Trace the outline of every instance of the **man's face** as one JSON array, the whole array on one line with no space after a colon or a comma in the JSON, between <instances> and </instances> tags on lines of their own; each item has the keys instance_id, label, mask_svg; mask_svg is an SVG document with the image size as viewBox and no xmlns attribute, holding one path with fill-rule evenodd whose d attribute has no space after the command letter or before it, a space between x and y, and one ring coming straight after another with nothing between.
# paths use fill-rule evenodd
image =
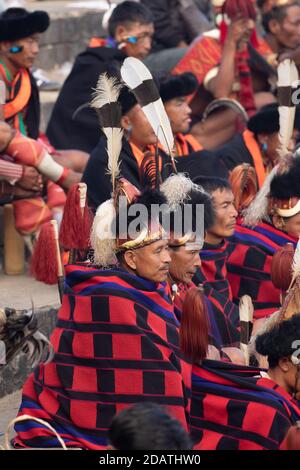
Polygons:
<instances>
[{"instance_id":1,"label":"man's face","mask_svg":"<svg viewBox=\"0 0 300 470\"><path fill-rule=\"evenodd\" d=\"M144 247L131 251L131 253L126 252L124 256L127 264L138 276L157 283L166 281L169 273L169 265L171 261L168 244L168 240L160 240Z\"/></svg>"},{"instance_id":2,"label":"man's face","mask_svg":"<svg viewBox=\"0 0 300 470\"><path fill-rule=\"evenodd\" d=\"M130 128L130 140L134 143L140 147L144 147L148 145L155 145L157 141L157 138L147 118L140 105L135 105L127 114L127 121Z\"/></svg>"},{"instance_id":3,"label":"man's face","mask_svg":"<svg viewBox=\"0 0 300 470\"><path fill-rule=\"evenodd\" d=\"M271 134L262 134L258 136L258 140L262 143L267 144L267 149L265 152L265 156L270 162L275 162L279 159L278 150L280 147L279 133L276 132ZM293 152L300 132L296 129L294 129L290 140L288 144L287 151Z\"/></svg>"},{"instance_id":4,"label":"man's face","mask_svg":"<svg viewBox=\"0 0 300 470\"><path fill-rule=\"evenodd\" d=\"M281 23L274 21L270 23L270 29L276 38L279 44L284 48L293 49L300 45L300 6L296 5L293 5L286 10L286 15L284 19Z\"/></svg>"},{"instance_id":5,"label":"man's face","mask_svg":"<svg viewBox=\"0 0 300 470\"><path fill-rule=\"evenodd\" d=\"M152 39L154 32L154 27L152 23L148 24L142 24L135 22L130 24L129 22L127 26L121 25L117 28L115 38L118 43L124 43L126 44L123 49L128 56L136 58L142 60L150 53L152 43Z\"/></svg>"},{"instance_id":6,"label":"man's face","mask_svg":"<svg viewBox=\"0 0 300 470\"><path fill-rule=\"evenodd\" d=\"M191 116L191 110L187 102L185 97L179 97L170 100L164 103L165 108L168 116L170 120L172 130L174 135L178 133L186 133L189 129L191 121L190 114Z\"/></svg>"},{"instance_id":7,"label":"man's face","mask_svg":"<svg viewBox=\"0 0 300 470\"><path fill-rule=\"evenodd\" d=\"M234 197L232 191L228 189L216 189L212 194L213 204L215 212L215 223L207 232L206 240L210 243L217 243L221 242L224 238L232 236L234 232L236 223L236 219L238 214L235 208L234 203Z\"/></svg>"},{"instance_id":8,"label":"man's face","mask_svg":"<svg viewBox=\"0 0 300 470\"><path fill-rule=\"evenodd\" d=\"M172 248L170 246L171 263L169 267L169 271L171 276L173 280L177 282L181 282L187 284L191 283L192 279L196 272L197 268L201 266L200 251L200 247L195 247L187 245Z\"/></svg>"},{"instance_id":9,"label":"man's face","mask_svg":"<svg viewBox=\"0 0 300 470\"><path fill-rule=\"evenodd\" d=\"M273 224L277 229L285 231L285 232L294 237L297 238L300 236L300 211L299 213L291 217L287 218L283 218L279 216L273 216Z\"/></svg>"},{"instance_id":10,"label":"man's face","mask_svg":"<svg viewBox=\"0 0 300 470\"><path fill-rule=\"evenodd\" d=\"M11 42L3 42L1 46L1 50L9 61L18 69L23 68L31 68L39 52L39 42L40 34L35 34L26 38L18 40ZM10 52L10 48L18 46L22 47L21 51L16 53Z\"/></svg>"}]
</instances>

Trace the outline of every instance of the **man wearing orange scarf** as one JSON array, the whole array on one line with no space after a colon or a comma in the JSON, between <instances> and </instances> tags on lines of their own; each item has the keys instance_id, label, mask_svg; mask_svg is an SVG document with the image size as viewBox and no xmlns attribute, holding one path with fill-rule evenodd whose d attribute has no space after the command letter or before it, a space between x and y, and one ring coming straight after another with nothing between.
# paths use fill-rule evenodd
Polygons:
<instances>
[{"instance_id":1,"label":"man wearing orange scarf","mask_svg":"<svg viewBox=\"0 0 300 470\"><path fill-rule=\"evenodd\" d=\"M40 181L40 175L44 175L50 180L47 184L47 205L33 184L31 190L36 191L34 199L24 192L21 195L23 199L14 202L14 208L16 227L22 234L28 235L36 232L42 223L52 218L51 210L60 211L65 201L64 191L54 183L68 188L70 184L80 179L80 174L76 175L70 170L64 168L64 162L68 167L73 165L67 158L57 163L51 155L57 153L48 142L36 141L40 138L39 127L40 107L37 87L30 70L39 51L38 41L40 33L44 32L49 26L49 17L47 13L42 11L28 12L21 8L10 8L0 15L0 78L3 85L2 108L2 117L14 130L9 138L1 143L1 158L23 165L22 177L28 173L28 166L37 169L36 179ZM18 191L13 188L12 194L18 195ZM1 132L6 132L2 122Z\"/></svg>"}]
</instances>

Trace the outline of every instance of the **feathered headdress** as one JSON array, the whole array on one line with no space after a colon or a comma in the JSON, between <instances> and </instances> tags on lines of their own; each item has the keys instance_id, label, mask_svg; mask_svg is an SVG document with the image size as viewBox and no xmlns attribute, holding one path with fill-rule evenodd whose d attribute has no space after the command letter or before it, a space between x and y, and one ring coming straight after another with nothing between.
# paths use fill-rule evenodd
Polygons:
<instances>
[{"instance_id":1,"label":"feathered headdress","mask_svg":"<svg viewBox=\"0 0 300 470\"><path fill-rule=\"evenodd\" d=\"M119 166L119 158L122 146L122 141L123 133L121 127L121 106L118 100L121 88L121 86L115 77L110 77L105 73L100 75L93 97L91 105L97 112L101 129L105 135L107 140L108 168L107 172L111 175L112 189L112 198L106 201L98 207L94 220L91 232L91 245L94 251L94 262L99 265L106 266L117 263L114 255L115 239L112 229L113 221L115 217L115 202L114 195L116 188L117 180L120 175Z\"/></svg>"},{"instance_id":2,"label":"feathered headdress","mask_svg":"<svg viewBox=\"0 0 300 470\"><path fill-rule=\"evenodd\" d=\"M121 151L123 132L121 128L121 107L118 101L119 93L120 95L121 86L116 77L110 77L105 73L99 76L96 88L93 94L91 105L96 111L98 116L101 129L105 135L107 140L108 168L108 172L111 176L113 191L114 192L116 180L119 175L119 156Z\"/></svg>"},{"instance_id":3,"label":"feathered headdress","mask_svg":"<svg viewBox=\"0 0 300 470\"><path fill-rule=\"evenodd\" d=\"M292 157L288 152L288 145L291 138L294 126L295 112L295 106L292 100L293 93L297 84L298 76L298 72L294 62L288 58L278 65L278 94L279 108L278 106L280 127L279 134L280 146L278 150L279 163L274 167L267 177L264 183L253 201L244 213L244 224L251 226L255 226L268 216L269 209L269 197L271 183L275 175L285 173L291 165Z\"/></svg>"},{"instance_id":4,"label":"feathered headdress","mask_svg":"<svg viewBox=\"0 0 300 470\"><path fill-rule=\"evenodd\" d=\"M160 97L158 89L148 68L139 60L133 57L129 57L125 59L121 69L121 76L124 82L132 91L143 110L159 141L167 153L171 157L174 171L176 172L176 168L173 155L174 143L174 138L169 119L165 110L164 106Z\"/></svg>"}]
</instances>

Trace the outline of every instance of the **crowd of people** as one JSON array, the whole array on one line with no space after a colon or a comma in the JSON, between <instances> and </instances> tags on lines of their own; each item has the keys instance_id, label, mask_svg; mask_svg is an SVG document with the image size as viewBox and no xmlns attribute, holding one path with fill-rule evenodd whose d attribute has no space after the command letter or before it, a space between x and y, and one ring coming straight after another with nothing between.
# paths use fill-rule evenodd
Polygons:
<instances>
[{"instance_id":1,"label":"crowd of people","mask_svg":"<svg viewBox=\"0 0 300 470\"><path fill-rule=\"evenodd\" d=\"M73 68L63 84L44 135L39 130L40 107L38 89L31 71L39 50L39 38L50 24L48 13L9 7L0 16L0 204L12 203L16 227L30 249L36 276L43 263L43 248L47 258L44 271L50 272L50 259L60 259L55 269L60 280L62 303L51 339L52 357L36 366L24 385L19 413L33 418L16 423L15 447L54 447L60 444L45 425L34 420L38 417L54 427L68 447L87 449L299 450L300 392L300 201L299 108L293 100L300 66L300 5L294 0L218 0L124 1L110 10L106 37L92 37L87 48L76 57ZM2 310L0 318L0 332L7 345L15 323ZM60 247L52 256L50 231L53 218L61 228ZM137 210L145 209L137 223Z\"/></svg>"}]
</instances>

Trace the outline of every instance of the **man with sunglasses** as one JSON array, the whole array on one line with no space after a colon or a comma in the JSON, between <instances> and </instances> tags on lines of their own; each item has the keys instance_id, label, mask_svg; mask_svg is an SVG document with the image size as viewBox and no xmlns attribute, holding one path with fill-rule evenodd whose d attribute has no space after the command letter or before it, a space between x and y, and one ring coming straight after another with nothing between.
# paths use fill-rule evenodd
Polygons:
<instances>
[{"instance_id":1,"label":"man with sunglasses","mask_svg":"<svg viewBox=\"0 0 300 470\"><path fill-rule=\"evenodd\" d=\"M71 147L91 153L98 143L99 137L99 126L96 113L87 105L91 100L91 94L101 73L107 72L111 75L118 75L121 64L128 55L142 60L149 54L151 47L151 42L154 31L151 12L144 6L134 1L125 1L115 7L108 21L108 37L104 39L99 37L92 38L87 49L77 57L71 72L64 84L54 108L47 130L47 135L52 143L59 148L64 149Z\"/></svg>"}]
</instances>

